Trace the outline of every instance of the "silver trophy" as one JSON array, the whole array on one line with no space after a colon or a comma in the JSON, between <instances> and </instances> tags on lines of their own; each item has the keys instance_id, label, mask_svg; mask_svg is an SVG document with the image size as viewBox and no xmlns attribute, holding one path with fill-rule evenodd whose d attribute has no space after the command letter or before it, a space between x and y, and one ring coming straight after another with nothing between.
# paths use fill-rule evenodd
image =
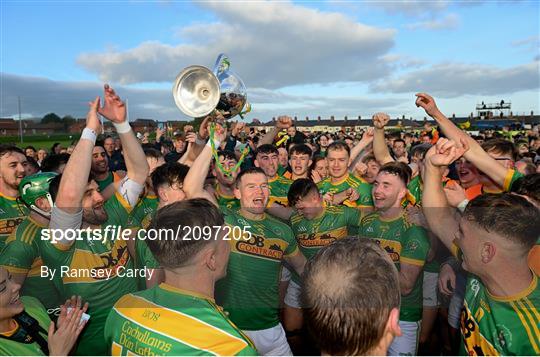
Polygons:
<instances>
[{"instance_id":1,"label":"silver trophy","mask_svg":"<svg viewBox=\"0 0 540 357\"><path fill-rule=\"evenodd\" d=\"M247 103L247 97L246 88L243 82L235 73L230 70L230 62L228 58L225 54L220 54L216 61L213 71L203 66L197 65L190 66L184 69L176 78L173 88L173 95L176 105L182 112L188 116L196 118L203 117L210 115L216 117L223 116L224 119L229 119L238 115L242 116L251 110L249 103Z\"/></svg>"}]
</instances>

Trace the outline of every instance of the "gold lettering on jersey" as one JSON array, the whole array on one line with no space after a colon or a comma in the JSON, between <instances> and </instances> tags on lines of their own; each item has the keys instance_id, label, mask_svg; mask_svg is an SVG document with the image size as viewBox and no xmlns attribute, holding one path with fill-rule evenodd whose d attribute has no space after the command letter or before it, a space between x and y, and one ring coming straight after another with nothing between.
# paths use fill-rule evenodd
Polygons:
<instances>
[{"instance_id":1,"label":"gold lettering on jersey","mask_svg":"<svg viewBox=\"0 0 540 357\"><path fill-rule=\"evenodd\" d=\"M92 274L69 274L63 275L63 283L80 282L94 282L109 279L118 276L124 269L129 260L129 252L125 241L121 240L116 240L110 251L105 253L99 254L84 250L75 250L69 268L73 271L88 271Z\"/></svg>"},{"instance_id":2,"label":"gold lettering on jersey","mask_svg":"<svg viewBox=\"0 0 540 357\"><path fill-rule=\"evenodd\" d=\"M24 219L24 217L19 217L15 218L10 218L2 220L0 220L0 234L11 234Z\"/></svg>"},{"instance_id":3,"label":"gold lettering on jersey","mask_svg":"<svg viewBox=\"0 0 540 357\"><path fill-rule=\"evenodd\" d=\"M238 252L245 253L251 255L258 256L275 260L281 260L285 249L284 244L281 240L264 238L263 236L253 235L250 240L246 241L241 240L236 242L235 247Z\"/></svg>"},{"instance_id":4,"label":"gold lettering on jersey","mask_svg":"<svg viewBox=\"0 0 540 357\"><path fill-rule=\"evenodd\" d=\"M336 240L347 236L347 228L343 227L338 229L322 233L301 234L297 236L299 244L303 247L309 248L312 247L323 247L331 243Z\"/></svg>"},{"instance_id":5,"label":"gold lettering on jersey","mask_svg":"<svg viewBox=\"0 0 540 357\"><path fill-rule=\"evenodd\" d=\"M138 355L157 355L152 349L157 349L165 353L170 352L173 344L167 342L148 331L143 331L136 325L129 321L125 321L122 326L119 338L119 344L123 346Z\"/></svg>"},{"instance_id":6,"label":"gold lettering on jersey","mask_svg":"<svg viewBox=\"0 0 540 357\"><path fill-rule=\"evenodd\" d=\"M401 247L401 243L398 241L389 240L383 239L374 239L377 244L386 251L394 263L398 263L400 260Z\"/></svg>"},{"instance_id":7,"label":"gold lettering on jersey","mask_svg":"<svg viewBox=\"0 0 540 357\"><path fill-rule=\"evenodd\" d=\"M499 353L487 339L482 335L479 327L472 314L469 310L466 301L461 314L461 330L465 348L469 355L487 356L490 355L499 355Z\"/></svg>"}]
</instances>

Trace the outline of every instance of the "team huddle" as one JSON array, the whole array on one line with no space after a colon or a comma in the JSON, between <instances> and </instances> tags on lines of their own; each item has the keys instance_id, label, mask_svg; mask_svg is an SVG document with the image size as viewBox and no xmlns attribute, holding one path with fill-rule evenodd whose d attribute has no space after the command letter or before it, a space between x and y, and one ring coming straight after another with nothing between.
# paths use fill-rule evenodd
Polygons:
<instances>
[{"instance_id":1,"label":"team huddle","mask_svg":"<svg viewBox=\"0 0 540 357\"><path fill-rule=\"evenodd\" d=\"M416 103L437 123L418 134L388 129L389 115L375 113L372 126L358 137L344 133L307 135L297 130L290 117L279 117L272 129L262 133L243 124L206 117L197 132L190 125L169 138L158 128L155 139L135 134L127 121L125 105L112 88L105 86L103 107L99 96L92 101L80 139L67 153L54 153L35 161L36 149L0 146L0 355L301 355L305 354L370 355L465 354L470 355L540 355L540 173L535 166L540 159L538 128L509 141L491 132L474 138L443 115L430 95L417 93ZM101 139L102 127L99 114L113 123L118 137Z\"/></svg>"}]
</instances>

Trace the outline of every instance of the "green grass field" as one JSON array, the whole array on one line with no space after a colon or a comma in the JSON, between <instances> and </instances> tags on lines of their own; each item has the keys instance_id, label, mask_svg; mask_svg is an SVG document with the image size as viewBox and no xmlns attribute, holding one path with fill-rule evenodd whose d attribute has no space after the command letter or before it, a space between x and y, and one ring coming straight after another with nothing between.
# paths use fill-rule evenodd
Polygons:
<instances>
[{"instance_id":1,"label":"green grass field","mask_svg":"<svg viewBox=\"0 0 540 357\"><path fill-rule=\"evenodd\" d=\"M21 144L19 136L0 136L0 144L14 144L19 147L23 148L27 146L34 146L38 151L41 147L49 151L54 143L59 142L64 147L70 146L69 145L81 135L79 134L54 134L52 135L28 135L23 137L23 141Z\"/></svg>"}]
</instances>

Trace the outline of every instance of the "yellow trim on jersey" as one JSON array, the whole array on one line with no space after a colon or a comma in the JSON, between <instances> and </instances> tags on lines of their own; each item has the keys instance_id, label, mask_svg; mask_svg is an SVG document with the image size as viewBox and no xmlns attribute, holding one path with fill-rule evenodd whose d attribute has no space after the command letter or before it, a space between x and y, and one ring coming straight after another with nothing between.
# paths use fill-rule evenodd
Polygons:
<instances>
[{"instance_id":1,"label":"yellow trim on jersey","mask_svg":"<svg viewBox=\"0 0 540 357\"><path fill-rule=\"evenodd\" d=\"M539 314L537 309L527 297L526 296L523 300L528 306L528 307L532 313L533 312L538 324L540 324L540 314Z\"/></svg>"},{"instance_id":2,"label":"yellow trim on jersey","mask_svg":"<svg viewBox=\"0 0 540 357\"><path fill-rule=\"evenodd\" d=\"M111 350L111 355L114 356L121 356L122 354L122 346L113 341L112 343Z\"/></svg>"},{"instance_id":3,"label":"yellow trim on jersey","mask_svg":"<svg viewBox=\"0 0 540 357\"><path fill-rule=\"evenodd\" d=\"M35 225L30 225L28 226L27 226L23 234L21 241L24 243L31 244L35 237L36 230L41 228Z\"/></svg>"},{"instance_id":4,"label":"yellow trim on jersey","mask_svg":"<svg viewBox=\"0 0 540 357\"><path fill-rule=\"evenodd\" d=\"M337 186L345 182L349 179L350 174L348 172L344 177L344 178L336 182L332 182L332 177L328 177L327 179L331 186Z\"/></svg>"},{"instance_id":5,"label":"yellow trim on jersey","mask_svg":"<svg viewBox=\"0 0 540 357\"><path fill-rule=\"evenodd\" d=\"M18 274L28 274L26 273L30 270L28 269L22 268L5 265L0 265L1 267L5 268L8 272Z\"/></svg>"},{"instance_id":6,"label":"yellow trim on jersey","mask_svg":"<svg viewBox=\"0 0 540 357\"><path fill-rule=\"evenodd\" d=\"M532 293L536 288L538 283L538 277L532 271L533 278L529 286L524 290L514 295L510 296L503 297L492 295L486 288L487 295L492 299L496 301L505 302L512 302L526 297Z\"/></svg>"},{"instance_id":7,"label":"yellow trim on jersey","mask_svg":"<svg viewBox=\"0 0 540 357\"><path fill-rule=\"evenodd\" d=\"M408 264L422 267L425 263L425 261L411 258L407 258L402 256L400 256L400 263L404 263Z\"/></svg>"},{"instance_id":8,"label":"yellow trim on jersey","mask_svg":"<svg viewBox=\"0 0 540 357\"><path fill-rule=\"evenodd\" d=\"M534 323L534 321L530 321L524 318L526 317L521 313L524 312L530 317L527 312L526 310L520 311L520 309L516 304L515 302L510 302L511 307L512 307L518 316L527 333L528 336L531 343L531 345L537 354L540 354L540 349L536 341L540 340L540 333L538 333L538 330ZM528 325L528 321L532 323L533 328L535 329L536 339L531 330L530 326Z\"/></svg>"},{"instance_id":9,"label":"yellow trim on jersey","mask_svg":"<svg viewBox=\"0 0 540 357\"><path fill-rule=\"evenodd\" d=\"M179 288L173 286L166 283L162 283L158 285L161 289L175 293L179 293L183 295L193 296L214 302L214 298L208 296L203 294L188 290L186 290Z\"/></svg>"},{"instance_id":10,"label":"yellow trim on jersey","mask_svg":"<svg viewBox=\"0 0 540 357\"><path fill-rule=\"evenodd\" d=\"M0 197L2 197L8 200L12 201L16 201L17 197L8 196L4 194L1 191L0 193Z\"/></svg>"},{"instance_id":11,"label":"yellow trim on jersey","mask_svg":"<svg viewBox=\"0 0 540 357\"><path fill-rule=\"evenodd\" d=\"M217 355L235 355L248 346L247 342L231 334L197 318L181 312L173 310L137 296L128 294L113 308L123 317L149 330L180 342L193 348L202 350ZM159 311L160 321L153 321L142 316L142 312L146 309L151 309Z\"/></svg>"},{"instance_id":12,"label":"yellow trim on jersey","mask_svg":"<svg viewBox=\"0 0 540 357\"><path fill-rule=\"evenodd\" d=\"M120 204L125 208L128 213L130 213L133 208L116 189L115 194L115 195Z\"/></svg>"},{"instance_id":13,"label":"yellow trim on jersey","mask_svg":"<svg viewBox=\"0 0 540 357\"><path fill-rule=\"evenodd\" d=\"M510 185L513 175L514 177L515 171L514 169L508 169L504 180L503 186L503 190L504 192L508 192L510 189Z\"/></svg>"},{"instance_id":14,"label":"yellow trim on jersey","mask_svg":"<svg viewBox=\"0 0 540 357\"><path fill-rule=\"evenodd\" d=\"M11 320L15 323L15 327L11 330L4 332L0 332L0 335L7 337L11 337L16 332L19 327L19 323L15 320Z\"/></svg>"},{"instance_id":15,"label":"yellow trim on jersey","mask_svg":"<svg viewBox=\"0 0 540 357\"><path fill-rule=\"evenodd\" d=\"M276 174L273 178L269 179L268 178L268 183L274 182L278 180L279 176L277 173Z\"/></svg>"},{"instance_id":16,"label":"yellow trim on jersey","mask_svg":"<svg viewBox=\"0 0 540 357\"><path fill-rule=\"evenodd\" d=\"M28 217L27 217L29 221L30 221L37 226L41 228L46 228L49 226L45 224L42 224L37 221L29 215Z\"/></svg>"}]
</instances>

